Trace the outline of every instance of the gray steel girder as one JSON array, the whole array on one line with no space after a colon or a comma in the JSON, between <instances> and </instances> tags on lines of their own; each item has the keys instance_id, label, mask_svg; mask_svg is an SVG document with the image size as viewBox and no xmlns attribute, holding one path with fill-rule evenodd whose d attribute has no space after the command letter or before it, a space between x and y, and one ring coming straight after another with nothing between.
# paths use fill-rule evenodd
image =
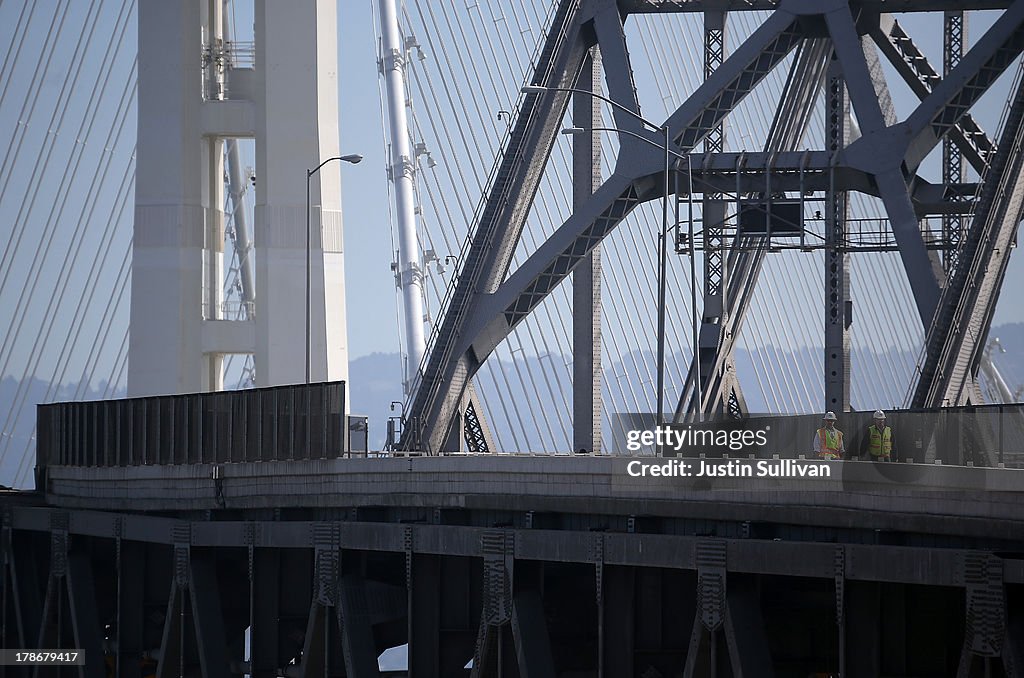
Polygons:
<instances>
[{"instance_id":1,"label":"gray steel girder","mask_svg":"<svg viewBox=\"0 0 1024 678\"><path fill-rule=\"evenodd\" d=\"M721 189L762 195L769 190L769 175L774 190L823 191L836 184L836 173L841 174L840 184L857 181L862 190L868 190L870 182L866 175L850 176L831 167L825 151L799 152L782 150L797 147L803 137L820 90L830 48L826 39L804 41L794 61L763 153L721 154L734 157L729 165L724 158L708 158L693 164L707 174L720 165L734 170ZM764 239L736 237L735 243L747 246L730 252L727 267L731 274L726 295L726 313L720 328L711 328L718 331L718 346L710 360L701 359L703 412L712 412L734 408L741 413L746 409L732 362L733 350L745 317L752 290L756 284L764 254ZM695 412L694 385L696 365L692 362L676 409L675 420L679 421L685 412ZM693 177L694 185L706 191L710 178L702 175ZM742 162L742 174L751 173L757 177L747 184L739 175ZM689 182L678 182L687 187Z\"/></svg>"},{"instance_id":2,"label":"gray steel girder","mask_svg":"<svg viewBox=\"0 0 1024 678\"><path fill-rule=\"evenodd\" d=\"M474 314L473 332L464 341L464 350L478 361L490 353L504 337L564 279L575 265L580 261L641 201L660 196L657 179L660 172L651 173L650 169L657 166L656 151L638 150L637 154L619 158L615 172L595 193L592 199L571 217L492 294L482 298L481 312ZM714 129L731 107L739 103L800 40L795 15L778 10L755 32L751 39L733 54L667 121L671 137L685 149L692 148Z\"/></svg>"},{"instance_id":3,"label":"gray steel girder","mask_svg":"<svg viewBox=\"0 0 1024 678\"><path fill-rule=\"evenodd\" d=\"M636 143L624 146L612 176L512 274L503 279L567 102L566 93L527 94L465 260L462 272L410 412L411 434L403 446L438 451L467 385L483 360L600 242L640 202L660 196L659 152ZM850 87L850 95L862 124L863 135L831 160L836 167L855 168L870 177L886 207L923 323L928 327L937 305L943 273L924 246L913 199L915 171L922 158L963 120L966 113L1024 47L1024 0L1016 0L947 77L936 85L906 121L888 126L877 95L876 76L865 59L863 43L848 2L837 0L783 0L761 26L665 121L676 152L690 153L761 80L807 36L804 26L823 16ZM609 17L607 0L577 3L562 1L532 82L551 87L564 87L574 82L587 47L582 40L580 16ZM605 70L612 74L609 83L629 106L636 101L619 25L604 19L598 24L608 47L622 53L613 65L604 44ZM925 9L923 2L860 3L861 8L882 11Z\"/></svg>"},{"instance_id":4,"label":"gray steel girder","mask_svg":"<svg viewBox=\"0 0 1024 678\"><path fill-rule=\"evenodd\" d=\"M460 263L461 269L445 315L433 340L424 375L407 411L407 422L401 443L404 449L420 448L435 452L440 450L470 377L479 366L453 350L463 331L477 294L493 289L505 276L545 165L558 133L568 102L568 93L555 93L549 95L525 94L500 164L492 180L483 210L473 227L471 247ZM553 87L570 87L575 81L588 47L583 41L579 16L580 0L560 0L531 84Z\"/></svg>"},{"instance_id":5,"label":"gray steel girder","mask_svg":"<svg viewBox=\"0 0 1024 678\"><path fill-rule=\"evenodd\" d=\"M883 16L878 27L871 31L872 38L896 70L918 98L922 101L930 95L934 86L942 79L897 21L888 16ZM988 136L968 113L948 132L949 136L977 172L982 171L994 147Z\"/></svg>"},{"instance_id":6,"label":"gray steel girder","mask_svg":"<svg viewBox=\"0 0 1024 678\"><path fill-rule=\"evenodd\" d=\"M1024 152L1020 149L1024 138L1024 87L1018 86L998 147L983 184L980 202L972 224L959 253L959 263L943 295L940 309L927 340L927 350L913 402L919 406L933 403L937 406L959 403L967 399L967 390L982 353L1020 220L1024 214Z\"/></svg>"}]
</instances>

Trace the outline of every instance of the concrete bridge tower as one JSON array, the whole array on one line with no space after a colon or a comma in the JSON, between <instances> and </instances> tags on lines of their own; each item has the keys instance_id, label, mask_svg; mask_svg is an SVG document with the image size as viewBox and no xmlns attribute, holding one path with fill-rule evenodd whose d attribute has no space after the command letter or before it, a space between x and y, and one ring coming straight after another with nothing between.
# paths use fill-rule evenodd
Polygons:
<instances>
[{"instance_id":1,"label":"concrete bridge tower","mask_svg":"<svg viewBox=\"0 0 1024 678\"><path fill-rule=\"evenodd\" d=\"M254 1L255 57L249 68L235 62L226 33L223 0L139 1L138 100L138 137L128 387L130 396L223 389L222 362L228 354L254 354L257 385L296 383L305 381L306 307L306 170L338 154L337 0ZM310 179L310 380L347 380L348 364L340 174L338 163L329 163ZM255 231L250 250L239 252L251 284L249 311L243 320L227 320L223 309L224 142L242 138L255 139Z\"/></svg>"}]
</instances>

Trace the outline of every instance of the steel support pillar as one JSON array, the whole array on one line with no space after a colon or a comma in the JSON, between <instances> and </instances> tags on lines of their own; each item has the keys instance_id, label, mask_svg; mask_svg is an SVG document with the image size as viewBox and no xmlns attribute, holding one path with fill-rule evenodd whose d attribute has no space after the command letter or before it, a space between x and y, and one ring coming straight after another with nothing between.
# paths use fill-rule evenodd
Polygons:
<instances>
[{"instance_id":1,"label":"steel support pillar","mask_svg":"<svg viewBox=\"0 0 1024 678\"><path fill-rule=\"evenodd\" d=\"M339 610L338 621L341 633L346 675L350 678L375 678L380 675L369 613L365 582L361 574L349 572L341 576L338 586Z\"/></svg>"},{"instance_id":2,"label":"steel support pillar","mask_svg":"<svg viewBox=\"0 0 1024 678\"><path fill-rule=\"evenodd\" d=\"M605 594L603 627L605 636L603 644L604 652L603 661L604 675L609 678L634 678L635 625L634 621L635 605L635 569L627 566L608 566L604 568Z\"/></svg>"},{"instance_id":3,"label":"steel support pillar","mask_svg":"<svg viewBox=\"0 0 1024 678\"><path fill-rule=\"evenodd\" d=\"M723 653L717 644L728 614L727 601L727 550L725 542L718 540L708 540L697 545L696 561L697 567L697 607L683 674L685 678L693 678L706 675L715 678L720 674L720 666Z\"/></svg>"},{"instance_id":4,"label":"steel support pillar","mask_svg":"<svg viewBox=\"0 0 1024 678\"><path fill-rule=\"evenodd\" d=\"M253 625L251 631L251 654L252 674L254 678L276 678L278 669L281 665L279 658L279 616L280 608L279 599L281 562L279 549L254 548L253 575Z\"/></svg>"},{"instance_id":5,"label":"steel support pillar","mask_svg":"<svg viewBox=\"0 0 1024 678\"><path fill-rule=\"evenodd\" d=\"M327 646L327 637L331 623L332 609L314 599L311 603L305 632L301 663L299 669L299 678L315 678L328 675Z\"/></svg>"},{"instance_id":6,"label":"steel support pillar","mask_svg":"<svg viewBox=\"0 0 1024 678\"><path fill-rule=\"evenodd\" d=\"M421 554L414 556L411 552L407 554L408 562L407 580L408 608L408 665L411 678L437 678L440 674L441 635L440 630L441 619L440 610L442 604L441 593L441 556Z\"/></svg>"},{"instance_id":7,"label":"steel support pillar","mask_svg":"<svg viewBox=\"0 0 1024 678\"><path fill-rule=\"evenodd\" d=\"M172 579L170 586L160 649L160 654L156 671L156 678L171 678L184 675L186 658L185 652L186 602L185 590L181 588L176 580Z\"/></svg>"},{"instance_id":8,"label":"steel support pillar","mask_svg":"<svg viewBox=\"0 0 1024 678\"><path fill-rule=\"evenodd\" d=\"M190 570L189 594L199 658L204 678L227 677L229 673L226 636L214 556L209 553L191 555Z\"/></svg>"},{"instance_id":9,"label":"steel support pillar","mask_svg":"<svg viewBox=\"0 0 1024 678\"><path fill-rule=\"evenodd\" d=\"M68 570L66 578L68 598L75 648L84 652L86 657L104 658L103 642L101 631L102 626L97 608L95 582L88 553L72 553L68 559ZM105 661L88 661L85 666L79 667L77 673L80 678L102 678L106 677Z\"/></svg>"},{"instance_id":10,"label":"steel support pillar","mask_svg":"<svg viewBox=\"0 0 1024 678\"><path fill-rule=\"evenodd\" d=\"M534 587L515 593L511 626L516 652L519 674L520 678L555 678L556 674L551 650L550 641L541 594Z\"/></svg>"},{"instance_id":11,"label":"steel support pillar","mask_svg":"<svg viewBox=\"0 0 1024 678\"><path fill-rule=\"evenodd\" d=\"M700 384L706 385L715 366L715 357L721 344L727 306L726 294L727 278L724 233L726 213L726 204L721 193L703 193L702 215L704 238L703 314L697 349L700 353ZM723 62L725 57L725 23L726 15L724 11L705 11L704 16L704 79L708 79ZM704 141L705 153L720 153L724 151L725 141L725 130L723 121L710 131ZM702 400L707 401L708 394L701 388ZM701 411L706 407L702 401L696 405ZM728 407L727 402L723 402L723 409Z\"/></svg>"},{"instance_id":12,"label":"steel support pillar","mask_svg":"<svg viewBox=\"0 0 1024 678\"><path fill-rule=\"evenodd\" d=\"M830 186L826 196L825 302L825 332L824 375L826 409L834 411L848 411L850 407L850 344L849 329L852 318L852 302L850 298L850 283L848 255L845 250L847 210L847 193ZM849 138L848 121L850 110L845 83L838 58L834 53L826 74L826 142L828 151L833 159L845 148Z\"/></svg>"},{"instance_id":13,"label":"steel support pillar","mask_svg":"<svg viewBox=\"0 0 1024 678\"><path fill-rule=\"evenodd\" d=\"M597 453L601 451L602 402L601 393L601 249L599 245L572 272L573 334L573 450ZM573 135L573 210L581 208L601 183L600 132ZM584 94L574 94L573 99L573 125L585 129L595 129L601 126L601 113L598 98ZM590 49L577 81L577 89L598 93L601 89L601 60L599 48L595 46Z\"/></svg>"},{"instance_id":14,"label":"steel support pillar","mask_svg":"<svg viewBox=\"0 0 1024 678\"><path fill-rule=\"evenodd\" d=\"M119 540L118 551L117 649L118 675L122 678L142 678L141 663L145 649L143 642L145 622L144 606L145 602L146 548L142 543Z\"/></svg>"},{"instance_id":15,"label":"steel support pillar","mask_svg":"<svg viewBox=\"0 0 1024 678\"><path fill-rule=\"evenodd\" d=\"M881 608L881 588L878 582L847 581L846 586L846 630L845 645L849 650L846 656L846 671L843 678L867 678L881 675L881 648L879 628Z\"/></svg>"},{"instance_id":16,"label":"steel support pillar","mask_svg":"<svg viewBox=\"0 0 1024 678\"><path fill-rule=\"evenodd\" d=\"M961 10L944 12L943 51L943 77L947 77L952 70L959 64L964 52L966 37L966 14ZM948 214L942 218L943 241L947 248L943 257L943 268L948 278L958 262L958 250L966 219L962 214ZM962 182L964 177L962 152L948 134L942 141L942 180L944 184L949 185ZM951 192L950 200L962 201L964 196Z\"/></svg>"},{"instance_id":17,"label":"steel support pillar","mask_svg":"<svg viewBox=\"0 0 1024 678\"><path fill-rule=\"evenodd\" d=\"M724 313L726 278L723 234L724 230L725 206L720 193L705 193L703 207L703 226L705 242L704 259L704 322L719 324ZM725 26L725 13L716 11L704 12L704 73L705 81L724 61ZM705 153L720 153L724 151L725 142L724 121L711 130L704 141Z\"/></svg>"}]
</instances>

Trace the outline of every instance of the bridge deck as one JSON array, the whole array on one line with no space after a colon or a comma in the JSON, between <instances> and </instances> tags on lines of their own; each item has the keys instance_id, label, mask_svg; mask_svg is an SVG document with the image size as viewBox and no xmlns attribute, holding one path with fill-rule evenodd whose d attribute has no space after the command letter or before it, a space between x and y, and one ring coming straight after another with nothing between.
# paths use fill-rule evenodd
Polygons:
<instances>
[{"instance_id":1,"label":"bridge deck","mask_svg":"<svg viewBox=\"0 0 1024 678\"><path fill-rule=\"evenodd\" d=\"M1024 532L1021 505L1024 489L1024 470L913 464L830 463L831 478L666 478L632 477L626 471L631 460L663 464L666 459L617 457L483 455L479 456L346 459L103 468L49 467L47 503L64 508L142 511L340 507L422 507L739 520L764 520L768 509L772 520L797 524L921 531L936 534L969 534L999 538L1020 538Z\"/></svg>"}]
</instances>

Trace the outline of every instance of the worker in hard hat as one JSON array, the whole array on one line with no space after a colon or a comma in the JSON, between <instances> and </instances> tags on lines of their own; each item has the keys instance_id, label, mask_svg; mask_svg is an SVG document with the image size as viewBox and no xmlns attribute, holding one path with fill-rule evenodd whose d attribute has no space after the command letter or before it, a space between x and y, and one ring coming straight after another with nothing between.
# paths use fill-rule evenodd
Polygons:
<instances>
[{"instance_id":1,"label":"worker in hard hat","mask_svg":"<svg viewBox=\"0 0 1024 678\"><path fill-rule=\"evenodd\" d=\"M814 452L819 458L828 460L841 459L845 451L842 432L836 426L837 418L834 412L828 410L823 417L823 426L816 431L812 444Z\"/></svg>"},{"instance_id":2,"label":"worker in hard hat","mask_svg":"<svg viewBox=\"0 0 1024 678\"><path fill-rule=\"evenodd\" d=\"M881 410L876 410L873 417L873 423L868 429L867 435L863 440L861 448L861 457L866 452L870 460L878 462L887 462L891 461L893 442L892 429L886 423L886 414Z\"/></svg>"}]
</instances>

